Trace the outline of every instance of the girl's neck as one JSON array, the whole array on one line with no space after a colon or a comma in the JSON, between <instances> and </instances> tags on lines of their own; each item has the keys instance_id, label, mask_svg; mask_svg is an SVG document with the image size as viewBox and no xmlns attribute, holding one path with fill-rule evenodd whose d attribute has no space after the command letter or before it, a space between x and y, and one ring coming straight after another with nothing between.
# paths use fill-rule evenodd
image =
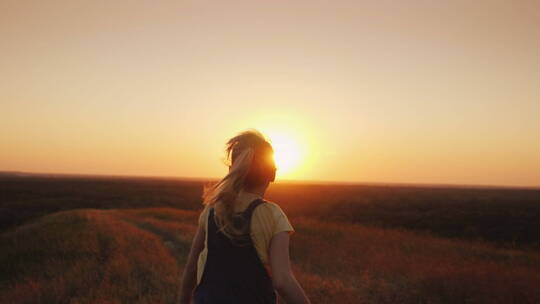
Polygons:
<instances>
[{"instance_id":1,"label":"girl's neck","mask_svg":"<svg viewBox=\"0 0 540 304\"><path fill-rule=\"evenodd\" d=\"M261 197L263 197L266 190L268 186L268 184L266 184L260 186L248 189L243 189L244 192L246 192L258 195Z\"/></svg>"}]
</instances>

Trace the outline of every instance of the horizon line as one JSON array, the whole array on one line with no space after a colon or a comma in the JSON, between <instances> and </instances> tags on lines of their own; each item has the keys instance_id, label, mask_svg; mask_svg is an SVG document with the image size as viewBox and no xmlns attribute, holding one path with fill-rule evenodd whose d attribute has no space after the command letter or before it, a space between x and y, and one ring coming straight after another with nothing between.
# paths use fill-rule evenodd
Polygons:
<instances>
[{"instance_id":1,"label":"horizon line","mask_svg":"<svg viewBox=\"0 0 540 304\"><path fill-rule=\"evenodd\" d=\"M313 184L322 185L326 184L343 185L350 185L395 186L421 187L464 188L500 188L521 189L540 190L540 186L497 185L489 184L466 184L444 183L399 182L388 182L380 181L376 182L370 181L348 181L326 180L312 180L290 179L282 178L273 183L306 184ZM18 171L12 170L8 171L4 170L0 170L0 176L42 176L55 177L59 176L72 177L85 177L108 178L131 178L154 179L173 179L189 181L216 181L222 179L219 177L194 177L178 176L156 175L133 175L111 174L74 173L56 172L42 172Z\"/></svg>"}]
</instances>

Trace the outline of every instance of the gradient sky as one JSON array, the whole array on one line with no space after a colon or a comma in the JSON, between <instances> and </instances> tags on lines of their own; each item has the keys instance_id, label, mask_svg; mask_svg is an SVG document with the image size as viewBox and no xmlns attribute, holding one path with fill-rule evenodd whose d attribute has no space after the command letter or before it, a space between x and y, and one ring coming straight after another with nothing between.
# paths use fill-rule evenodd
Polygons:
<instances>
[{"instance_id":1,"label":"gradient sky","mask_svg":"<svg viewBox=\"0 0 540 304\"><path fill-rule=\"evenodd\" d=\"M227 171L221 160L226 139L247 128L257 128L264 132L282 132L299 143L304 160L296 169L277 178L310 180L540 186L540 1L153 1L18 1L0 1L0 169L36 172L204 177L222 177Z\"/></svg>"}]
</instances>

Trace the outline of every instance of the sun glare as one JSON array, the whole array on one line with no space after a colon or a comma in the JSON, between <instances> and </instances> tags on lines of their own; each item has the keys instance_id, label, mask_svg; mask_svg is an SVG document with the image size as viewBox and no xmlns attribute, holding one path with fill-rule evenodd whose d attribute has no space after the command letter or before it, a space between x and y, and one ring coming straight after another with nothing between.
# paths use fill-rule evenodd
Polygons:
<instances>
[{"instance_id":1,"label":"sun glare","mask_svg":"<svg viewBox=\"0 0 540 304\"><path fill-rule=\"evenodd\" d=\"M302 150L298 142L291 137L284 134L268 132L268 136L274 149L274 160L276 164L277 170L277 175L282 176L288 174L295 170L300 164L302 156Z\"/></svg>"},{"instance_id":2,"label":"sun glare","mask_svg":"<svg viewBox=\"0 0 540 304\"><path fill-rule=\"evenodd\" d=\"M253 113L249 119L240 123L237 129L243 128L242 126L249 125L263 133L271 143L274 150L274 160L277 168L276 175L276 179L303 179L310 171L310 167L315 160L313 151L317 151L310 126L311 126L301 114L292 112L285 112L283 113Z\"/></svg>"}]
</instances>

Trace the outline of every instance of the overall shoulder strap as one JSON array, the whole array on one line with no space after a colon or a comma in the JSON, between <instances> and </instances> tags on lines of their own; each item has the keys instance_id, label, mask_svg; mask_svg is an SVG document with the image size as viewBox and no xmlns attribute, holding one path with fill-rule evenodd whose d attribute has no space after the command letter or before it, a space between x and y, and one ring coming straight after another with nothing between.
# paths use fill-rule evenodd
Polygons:
<instances>
[{"instance_id":1,"label":"overall shoulder strap","mask_svg":"<svg viewBox=\"0 0 540 304\"><path fill-rule=\"evenodd\" d=\"M249 206L243 211L244 215L247 219L250 219L252 215L253 212L258 205L265 203L264 199L260 198L258 198L251 202Z\"/></svg>"},{"instance_id":2,"label":"overall shoulder strap","mask_svg":"<svg viewBox=\"0 0 540 304\"><path fill-rule=\"evenodd\" d=\"M264 199L258 198L251 202L245 210L236 214L235 219L234 218L235 223L234 223L237 228L241 228L242 227L249 230L249 229L251 222L252 215L256 207L266 202L265 201Z\"/></svg>"}]
</instances>

